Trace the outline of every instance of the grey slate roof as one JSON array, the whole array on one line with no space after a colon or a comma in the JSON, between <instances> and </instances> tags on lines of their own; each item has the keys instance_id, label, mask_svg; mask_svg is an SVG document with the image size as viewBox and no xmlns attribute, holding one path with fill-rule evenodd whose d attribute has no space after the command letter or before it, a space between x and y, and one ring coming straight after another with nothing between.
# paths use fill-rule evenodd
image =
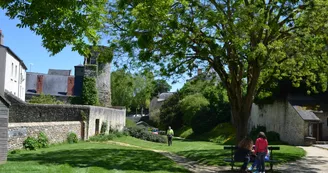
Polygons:
<instances>
[{"instance_id":1,"label":"grey slate roof","mask_svg":"<svg viewBox=\"0 0 328 173\"><path fill-rule=\"evenodd\" d=\"M17 61L19 61L24 69L27 70L27 68L23 61L24 60L22 60L8 47L0 44L0 47L2 47L6 49Z\"/></svg>"},{"instance_id":2,"label":"grey slate roof","mask_svg":"<svg viewBox=\"0 0 328 173\"><path fill-rule=\"evenodd\" d=\"M43 81L43 86L42 91L44 94L55 95L66 95L67 91L68 76L56 75L50 75L37 73L33 73L27 72L26 77L26 89L27 93L36 93L31 91L36 91L37 87L37 75L42 75L44 76Z\"/></svg>"},{"instance_id":3,"label":"grey slate roof","mask_svg":"<svg viewBox=\"0 0 328 173\"><path fill-rule=\"evenodd\" d=\"M295 110L296 110L303 120L308 121L320 121L320 120L312 111L308 110L304 110L299 106L293 106Z\"/></svg>"},{"instance_id":4,"label":"grey slate roof","mask_svg":"<svg viewBox=\"0 0 328 173\"><path fill-rule=\"evenodd\" d=\"M49 69L48 74L49 75L55 75L66 76L70 76L71 72L71 70L65 70L53 69Z\"/></svg>"},{"instance_id":5,"label":"grey slate roof","mask_svg":"<svg viewBox=\"0 0 328 173\"><path fill-rule=\"evenodd\" d=\"M157 101L160 102L164 101L168 98L174 94L174 92L168 92L166 93L161 93L158 97Z\"/></svg>"}]
</instances>

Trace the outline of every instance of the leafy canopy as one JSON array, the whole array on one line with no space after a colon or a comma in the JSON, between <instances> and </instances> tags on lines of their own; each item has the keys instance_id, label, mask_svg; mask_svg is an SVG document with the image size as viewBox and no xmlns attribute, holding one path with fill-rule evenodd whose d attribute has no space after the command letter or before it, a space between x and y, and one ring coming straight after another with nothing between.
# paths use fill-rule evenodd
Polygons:
<instances>
[{"instance_id":1,"label":"leafy canopy","mask_svg":"<svg viewBox=\"0 0 328 173\"><path fill-rule=\"evenodd\" d=\"M58 53L68 45L73 45L73 50L77 50L82 55L86 55L89 51L87 41L88 41L94 45L96 45L100 38L97 32L100 31L103 26L104 19L106 12L106 0L85 0L81 1L63 0L60 1L46 0L39 1L33 0L24 1L20 0L2 0L0 3L0 8L6 9L6 15L12 19L16 18L21 21L17 26L21 28L29 28L29 29L42 37L42 45L53 55Z\"/></svg>"},{"instance_id":2,"label":"leafy canopy","mask_svg":"<svg viewBox=\"0 0 328 173\"><path fill-rule=\"evenodd\" d=\"M265 0L261 1L247 0L155 0L142 1L118 0L110 4L110 13L108 19L112 35L118 39L112 42L119 51L126 52L137 61L156 69L154 63L160 68L160 72L165 75L182 74L203 66L214 69L227 89L228 98L232 108L232 114L237 130L237 140L244 138L247 129L247 125L254 96L271 94L266 89L268 84L277 86L276 79L288 78L297 86L303 81L308 85L309 91L317 91L316 84L321 83L323 89L327 89L327 70L328 60L327 56L328 18L328 1L324 0Z\"/></svg>"}]
</instances>

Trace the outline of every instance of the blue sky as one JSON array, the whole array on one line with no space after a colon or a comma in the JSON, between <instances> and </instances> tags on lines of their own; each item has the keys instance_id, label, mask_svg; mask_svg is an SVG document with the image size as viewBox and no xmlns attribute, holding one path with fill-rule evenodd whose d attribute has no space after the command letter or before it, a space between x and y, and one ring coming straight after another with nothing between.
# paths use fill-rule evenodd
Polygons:
<instances>
[{"instance_id":1,"label":"blue sky","mask_svg":"<svg viewBox=\"0 0 328 173\"><path fill-rule=\"evenodd\" d=\"M42 45L41 36L38 36L31 31L27 28L19 28L15 26L20 22L17 19L11 20L5 15L5 11L0 9L0 28L4 36L4 45L9 47L23 60L25 64L28 68L28 72L32 71L33 72L47 73L49 69L65 69L74 71L74 66L83 63L83 57L76 52L71 51L71 46L66 47L63 51L59 53L54 56L50 56L50 54ZM177 83L173 85L171 91L175 91L183 86L184 82L182 78L181 82Z\"/></svg>"}]
</instances>

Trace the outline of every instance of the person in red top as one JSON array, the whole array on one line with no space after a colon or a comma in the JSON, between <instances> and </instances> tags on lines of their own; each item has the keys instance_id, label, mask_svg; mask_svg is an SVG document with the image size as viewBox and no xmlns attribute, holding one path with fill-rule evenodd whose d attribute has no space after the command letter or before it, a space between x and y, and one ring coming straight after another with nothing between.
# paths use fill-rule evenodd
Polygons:
<instances>
[{"instance_id":1,"label":"person in red top","mask_svg":"<svg viewBox=\"0 0 328 173\"><path fill-rule=\"evenodd\" d=\"M268 142L266 136L264 132L260 132L256 141L255 146L255 152L257 156L258 169L259 173L265 173L265 157L267 153L268 147Z\"/></svg>"}]
</instances>

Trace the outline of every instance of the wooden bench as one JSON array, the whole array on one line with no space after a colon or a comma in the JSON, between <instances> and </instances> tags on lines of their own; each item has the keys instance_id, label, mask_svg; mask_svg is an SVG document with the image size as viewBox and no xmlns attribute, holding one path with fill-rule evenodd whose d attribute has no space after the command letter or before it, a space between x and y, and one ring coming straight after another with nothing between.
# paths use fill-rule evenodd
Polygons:
<instances>
[{"instance_id":1,"label":"wooden bench","mask_svg":"<svg viewBox=\"0 0 328 173\"><path fill-rule=\"evenodd\" d=\"M229 162L231 166L231 170L233 170L234 164L235 163L234 158L234 156L235 150L239 147L235 146L224 146L224 150L231 150L230 157L231 155L231 158L227 158L223 160L226 162ZM280 150L280 147L276 147L270 146L268 147L270 154L270 159L271 160L265 161L270 163L270 171L273 172L273 165L274 163L278 163L279 162L278 160L274 160L273 154L273 150Z\"/></svg>"}]
</instances>

